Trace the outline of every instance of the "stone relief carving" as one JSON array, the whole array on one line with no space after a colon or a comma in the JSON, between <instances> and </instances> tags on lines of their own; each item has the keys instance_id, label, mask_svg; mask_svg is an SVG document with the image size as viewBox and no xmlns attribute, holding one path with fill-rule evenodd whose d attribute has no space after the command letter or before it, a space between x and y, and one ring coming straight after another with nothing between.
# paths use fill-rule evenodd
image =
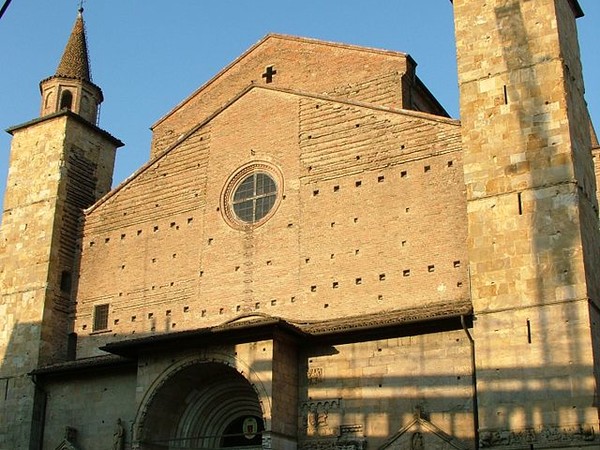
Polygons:
<instances>
[{"instance_id":1,"label":"stone relief carving","mask_svg":"<svg viewBox=\"0 0 600 450\"><path fill-rule=\"evenodd\" d=\"M429 416L424 409L424 405L416 405L414 412L414 419L389 438L387 442L379 450L467 450L470 446L449 434L431 422Z\"/></svg>"},{"instance_id":2,"label":"stone relief carving","mask_svg":"<svg viewBox=\"0 0 600 450\"><path fill-rule=\"evenodd\" d=\"M570 427L547 426L535 428L530 428L517 431L504 430L488 431L484 431L480 433L480 447L485 448L504 446L538 444L543 444L551 446L559 446L565 443L572 443L583 442L587 443L599 440L593 426L584 424Z\"/></svg>"},{"instance_id":3,"label":"stone relief carving","mask_svg":"<svg viewBox=\"0 0 600 450\"><path fill-rule=\"evenodd\" d=\"M123 450L124 448L125 434L125 430L123 426L120 418L118 418L116 423L115 430L113 434L113 450Z\"/></svg>"},{"instance_id":4,"label":"stone relief carving","mask_svg":"<svg viewBox=\"0 0 600 450\"><path fill-rule=\"evenodd\" d=\"M324 371L322 367L313 367L308 369L307 374L308 384L311 385L319 384L323 379Z\"/></svg>"},{"instance_id":5,"label":"stone relief carving","mask_svg":"<svg viewBox=\"0 0 600 450\"><path fill-rule=\"evenodd\" d=\"M366 440L363 433L363 426L359 424L354 424L352 425L341 425L339 428L339 434L337 437L325 439L313 439L303 442L299 447L300 450L366 450Z\"/></svg>"},{"instance_id":6,"label":"stone relief carving","mask_svg":"<svg viewBox=\"0 0 600 450\"><path fill-rule=\"evenodd\" d=\"M322 400L314 400L303 402L301 408L302 423L304 434L308 436L334 436L338 434L336 420L332 422L329 420L330 412L334 410L339 410L340 406L340 399L324 399Z\"/></svg>"},{"instance_id":7,"label":"stone relief carving","mask_svg":"<svg viewBox=\"0 0 600 450\"><path fill-rule=\"evenodd\" d=\"M63 440L54 450L80 450L76 443L77 431L75 428L66 425L65 430L65 436Z\"/></svg>"}]
</instances>

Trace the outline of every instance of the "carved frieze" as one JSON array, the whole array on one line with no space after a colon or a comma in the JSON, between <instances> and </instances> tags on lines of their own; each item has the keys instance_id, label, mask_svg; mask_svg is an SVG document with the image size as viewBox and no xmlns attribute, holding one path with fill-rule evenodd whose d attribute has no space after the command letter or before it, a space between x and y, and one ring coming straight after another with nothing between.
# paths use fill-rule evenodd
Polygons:
<instances>
[{"instance_id":1,"label":"carved frieze","mask_svg":"<svg viewBox=\"0 0 600 450\"><path fill-rule=\"evenodd\" d=\"M343 425L339 426L339 435L333 438L321 439L312 439L302 442L299 447L300 450L366 450L366 440L363 431L363 426L360 424L353 424L351 425Z\"/></svg>"},{"instance_id":2,"label":"carved frieze","mask_svg":"<svg viewBox=\"0 0 600 450\"><path fill-rule=\"evenodd\" d=\"M517 431L504 430L484 431L480 432L480 448L520 446L533 444L551 447L555 446L560 447L566 444L576 444L581 443L587 445L593 442L600 441L593 426L589 425L578 425L569 427L547 426L533 428L529 428Z\"/></svg>"},{"instance_id":3,"label":"carved frieze","mask_svg":"<svg viewBox=\"0 0 600 450\"><path fill-rule=\"evenodd\" d=\"M311 400L303 402L301 406L302 428L306 436L338 436L340 400L338 397L333 399L329 399Z\"/></svg>"}]
</instances>

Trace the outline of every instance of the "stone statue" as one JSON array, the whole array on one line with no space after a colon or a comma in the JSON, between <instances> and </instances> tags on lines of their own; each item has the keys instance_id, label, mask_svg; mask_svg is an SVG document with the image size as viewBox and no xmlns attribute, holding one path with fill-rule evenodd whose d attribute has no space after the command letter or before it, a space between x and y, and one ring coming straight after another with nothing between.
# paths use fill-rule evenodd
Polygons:
<instances>
[{"instance_id":1,"label":"stone statue","mask_svg":"<svg viewBox=\"0 0 600 450\"><path fill-rule=\"evenodd\" d=\"M424 449L423 442L423 437L421 433L420 432L416 432L412 435L411 442L411 450L422 450Z\"/></svg>"},{"instance_id":2,"label":"stone statue","mask_svg":"<svg viewBox=\"0 0 600 450\"><path fill-rule=\"evenodd\" d=\"M113 450L124 450L124 445L125 431L120 418L118 418L117 421L115 431L113 434Z\"/></svg>"}]
</instances>

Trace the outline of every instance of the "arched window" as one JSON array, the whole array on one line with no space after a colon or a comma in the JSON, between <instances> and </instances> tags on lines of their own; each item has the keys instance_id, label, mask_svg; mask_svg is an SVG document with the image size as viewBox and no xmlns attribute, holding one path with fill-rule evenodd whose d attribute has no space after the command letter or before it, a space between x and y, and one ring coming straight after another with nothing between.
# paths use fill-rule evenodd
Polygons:
<instances>
[{"instance_id":1,"label":"arched window","mask_svg":"<svg viewBox=\"0 0 600 450\"><path fill-rule=\"evenodd\" d=\"M69 111L72 107L73 96L71 92L72 91L66 90L62 92L60 105L60 109L69 109Z\"/></svg>"}]
</instances>

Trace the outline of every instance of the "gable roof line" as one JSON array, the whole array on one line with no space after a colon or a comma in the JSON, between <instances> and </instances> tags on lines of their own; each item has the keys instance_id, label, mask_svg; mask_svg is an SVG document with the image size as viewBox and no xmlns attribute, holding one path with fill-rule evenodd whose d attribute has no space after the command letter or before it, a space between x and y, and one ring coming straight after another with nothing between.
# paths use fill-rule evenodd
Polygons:
<instances>
[{"instance_id":1,"label":"gable roof line","mask_svg":"<svg viewBox=\"0 0 600 450\"><path fill-rule=\"evenodd\" d=\"M213 84L240 61L253 52L265 42L270 39L278 39L301 42L334 47L351 49L353 50L410 58L416 67L416 62L407 53L370 47L326 41L317 39L276 33L269 33L249 48L201 86L194 91L183 100L174 106L171 110L161 117L154 123L150 127L151 131L191 100L199 93Z\"/></svg>"},{"instance_id":2,"label":"gable roof line","mask_svg":"<svg viewBox=\"0 0 600 450\"><path fill-rule=\"evenodd\" d=\"M324 94L317 94L276 87L251 84L243 89L225 104L216 110L199 123L183 134L173 143L148 161L116 187L110 191L91 206L84 210L84 215L88 215L125 187L159 160L165 156L177 147L190 136L210 122L251 90L257 89L278 92L299 97L304 97L365 108L382 112L394 113L399 115L410 116L422 119L456 126L460 126L460 120L435 115L423 112L404 109L399 109L377 105L369 103L335 97L331 97Z\"/></svg>"}]
</instances>

